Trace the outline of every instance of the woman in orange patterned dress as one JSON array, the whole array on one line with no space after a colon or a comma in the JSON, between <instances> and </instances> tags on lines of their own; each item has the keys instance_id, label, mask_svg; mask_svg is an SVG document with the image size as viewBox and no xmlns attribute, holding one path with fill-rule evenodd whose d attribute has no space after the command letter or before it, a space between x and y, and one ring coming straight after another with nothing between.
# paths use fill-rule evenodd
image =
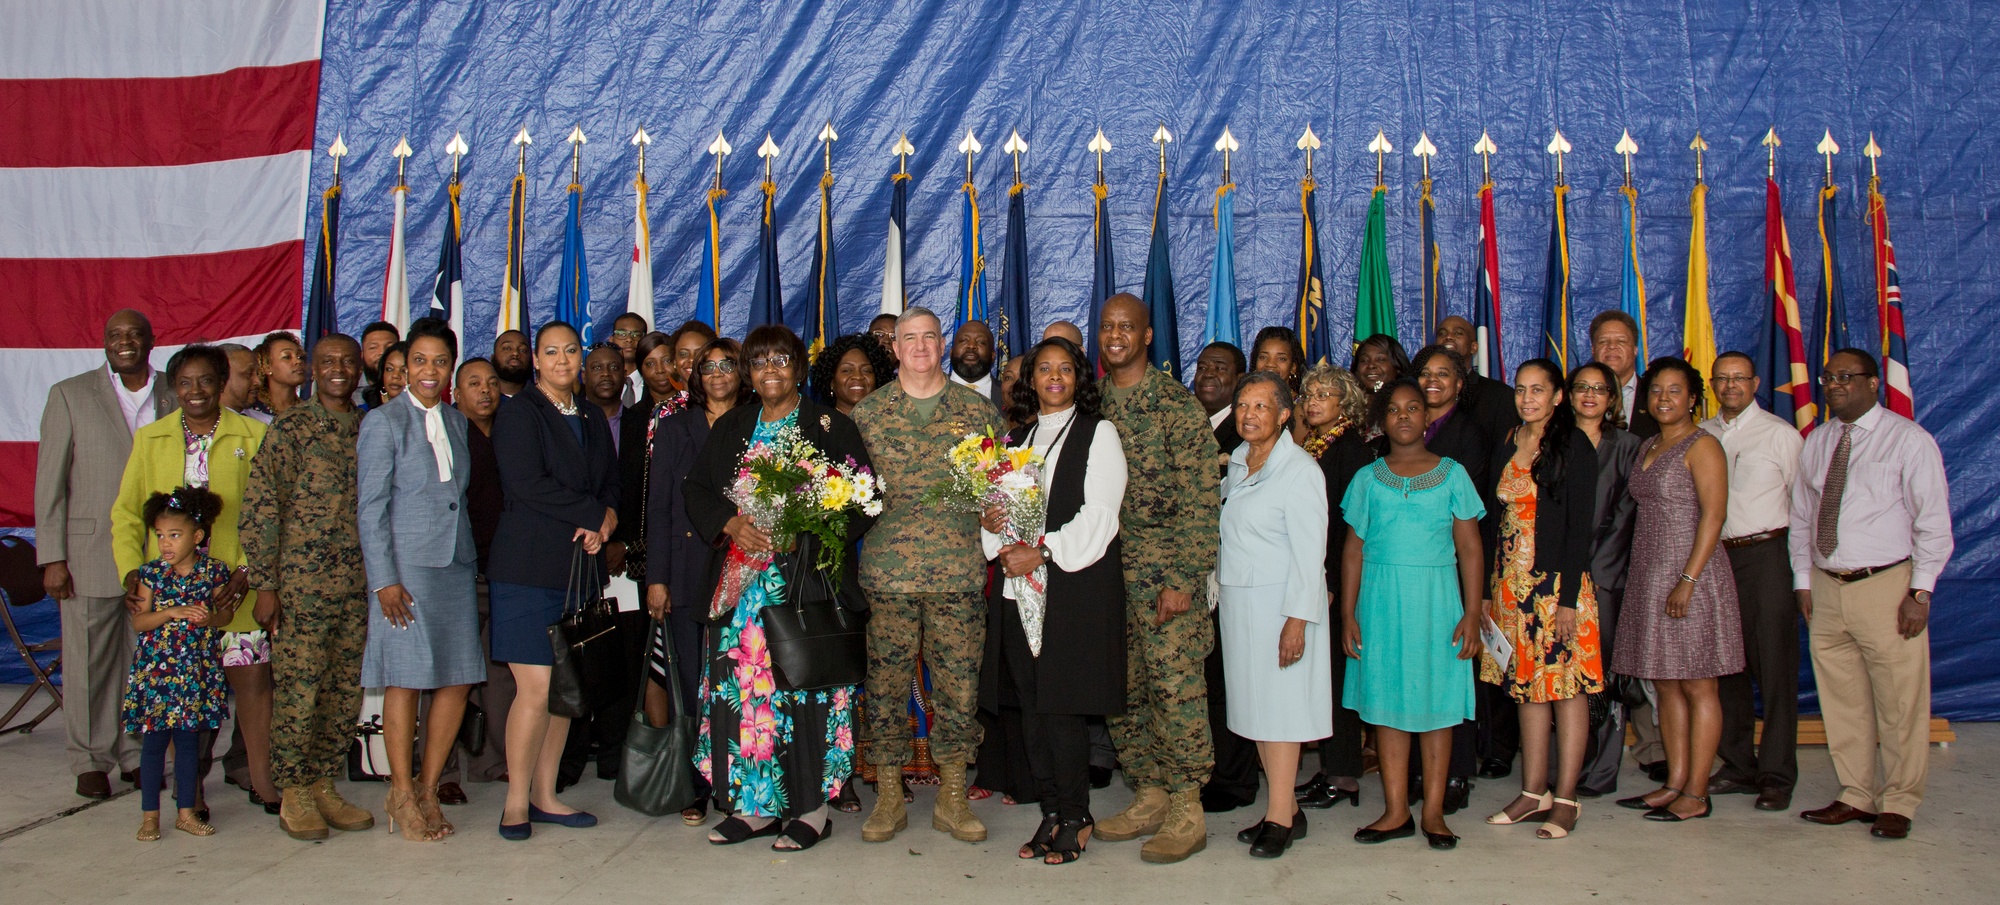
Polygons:
<instances>
[{"instance_id":1,"label":"woman in orange patterned dress","mask_svg":"<svg viewBox=\"0 0 2000 905\"><path fill-rule=\"evenodd\" d=\"M1564 400L1564 374L1547 359L1532 359L1517 368L1514 396L1522 422L1496 450L1491 471L1496 477L1487 509L1487 529L1494 557L1487 615L1512 651L1490 645L1480 659L1480 680L1501 686L1518 705L1522 748L1522 792L1505 809L1487 818L1488 824L1511 825L1541 819L1538 838L1551 839L1567 836L1580 816L1576 790L1589 742L1588 694L1602 691L1604 677L1596 599L1588 572L1595 526L1596 452ZM1552 721L1558 744L1558 762L1551 792L1550 745Z\"/></svg>"}]
</instances>

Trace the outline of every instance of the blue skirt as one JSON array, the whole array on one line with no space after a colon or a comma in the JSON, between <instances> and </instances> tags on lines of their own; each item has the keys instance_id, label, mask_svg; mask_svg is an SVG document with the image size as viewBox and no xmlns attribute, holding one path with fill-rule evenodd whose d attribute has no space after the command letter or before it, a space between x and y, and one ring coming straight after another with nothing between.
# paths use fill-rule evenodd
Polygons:
<instances>
[{"instance_id":1,"label":"blue skirt","mask_svg":"<svg viewBox=\"0 0 2000 905\"><path fill-rule=\"evenodd\" d=\"M480 648L475 563L466 562L437 568L409 566L401 567L402 584L412 599L412 622L405 628L396 628L384 617L376 593L369 593L369 631L362 664L361 686L432 689L484 682L487 669Z\"/></svg>"},{"instance_id":2,"label":"blue skirt","mask_svg":"<svg viewBox=\"0 0 2000 905\"><path fill-rule=\"evenodd\" d=\"M553 666L553 656L547 628L560 620L564 607L565 590L493 581L490 585L490 656L493 661L526 665Z\"/></svg>"}]
</instances>

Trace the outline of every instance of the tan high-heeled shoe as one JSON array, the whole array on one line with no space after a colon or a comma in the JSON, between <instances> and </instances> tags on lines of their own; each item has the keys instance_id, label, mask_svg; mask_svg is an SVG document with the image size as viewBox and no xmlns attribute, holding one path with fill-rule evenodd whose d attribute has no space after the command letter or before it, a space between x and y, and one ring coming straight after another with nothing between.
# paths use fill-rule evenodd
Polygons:
<instances>
[{"instance_id":1,"label":"tan high-heeled shoe","mask_svg":"<svg viewBox=\"0 0 2000 905\"><path fill-rule=\"evenodd\" d=\"M402 823L401 834L406 841L434 841L438 838L431 830L427 820L418 805L417 798L410 793L391 788L383 805L388 817L389 832L396 832L398 823Z\"/></svg>"},{"instance_id":2,"label":"tan high-heeled shoe","mask_svg":"<svg viewBox=\"0 0 2000 905\"><path fill-rule=\"evenodd\" d=\"M1548 817L1537 831L1537 838L1550 840L1564 838L1569 835L1571 831L1553 822L1554 818L1553 806ZM1573 826L1580 818L1580 801L1555 797L1552 802L1557 806L1567 806L1575 810L1575 817L1572 821Z\"/></svg>"},{"instance_id":3,"label":"tan high-heeled shoe","mask_svg":"<svg viewBox=\"0 0 2000 905\"><path fill-rule=\"evenodd\" d=\"M455 826L444 818L436 786L426 786L417 788L415 795L417 805L426 822L427 829L433 838L443 838L455 834Z\"/></svg>"}]
</instances>

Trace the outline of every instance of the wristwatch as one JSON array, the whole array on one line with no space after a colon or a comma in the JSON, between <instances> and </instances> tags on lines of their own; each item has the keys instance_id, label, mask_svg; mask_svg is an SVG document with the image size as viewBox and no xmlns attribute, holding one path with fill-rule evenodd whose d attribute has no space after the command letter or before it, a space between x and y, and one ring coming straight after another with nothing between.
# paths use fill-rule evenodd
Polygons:
<instances>
[{"instance_id":1,"label":"wristwatch","mask_svg":"<svg viewBox=\"0 0 2000 905\"><path fill-rule=\"evenodd\" d=\"M1910 596L1920 604L1926 606L1930 605L1932 592L1924 590L1913 590Z\"/></svg>"},{"instance_id":2,"label":"wristwatch","mask_svg":"<svg viewBox=\"0 0 2000 905\"><path fill-rule=\"evenodd\" d=\"M1053 555L1050 549L1044 544L1038 544L1036 548L1040 554L1043 564L1053 563Z\"/></svg>"}]
</instances>

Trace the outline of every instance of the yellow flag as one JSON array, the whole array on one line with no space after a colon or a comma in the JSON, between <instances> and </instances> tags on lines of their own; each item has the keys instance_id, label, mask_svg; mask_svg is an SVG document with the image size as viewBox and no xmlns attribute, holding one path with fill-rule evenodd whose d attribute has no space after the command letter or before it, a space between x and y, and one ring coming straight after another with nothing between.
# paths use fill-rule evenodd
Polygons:
<instances>
[{"instance_id":1,"label":"yellow flag","mask_svg":"<svg viewBox=\"0 0 2000 905\"><path fill-rule=\"evenodd\" d=\"M1708 299L1708 263L1705 233L1705 206L1706 184L1696 183L1690 197L1691 222L1688 267L1684 311L1684 332L1683 357L1706 377L1711 377L1717 354L1714 330ZM1705 395L1706 411L1712 414L1719 411L1712 384L1708 381Z\"/></svg>"}]
</instances>

